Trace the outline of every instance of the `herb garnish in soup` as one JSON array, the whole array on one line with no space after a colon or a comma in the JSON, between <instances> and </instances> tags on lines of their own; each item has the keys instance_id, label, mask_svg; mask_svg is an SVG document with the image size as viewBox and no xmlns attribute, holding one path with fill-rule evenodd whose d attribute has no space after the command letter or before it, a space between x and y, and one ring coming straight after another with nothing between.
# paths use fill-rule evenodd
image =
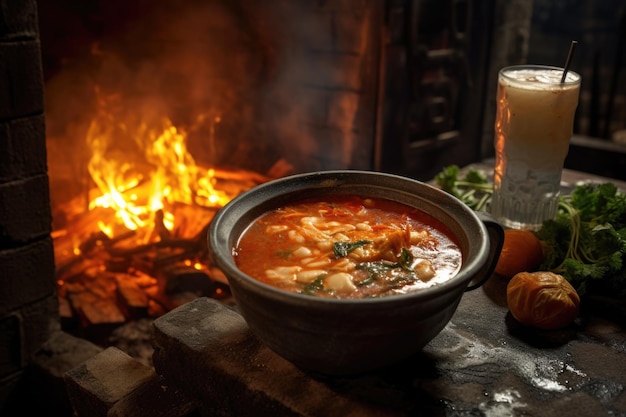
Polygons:
<instances>
[{"instance_id":1,"label":"herb garnish in soup","mask_svg":"<svg viewBox=\"0 0 626 417\"><path fill-rule=\"evenodd\" d=\"M251 277L284 290L324 297L343 298L362 298L383 296L410 292L444 282L457 273L462 263L462 254L453 236L443 224L425 212L390 200L352 196L328 196L321 199L312 199L296 202L267 213L251 224L241 237L233 252L238 268Z\"/></svg>"}]
</instances>

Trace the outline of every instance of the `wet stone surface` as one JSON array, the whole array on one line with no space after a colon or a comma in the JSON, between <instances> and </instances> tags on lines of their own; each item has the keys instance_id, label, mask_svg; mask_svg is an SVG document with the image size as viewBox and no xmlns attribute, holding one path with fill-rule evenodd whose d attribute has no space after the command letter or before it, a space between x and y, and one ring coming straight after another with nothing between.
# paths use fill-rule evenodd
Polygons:
<instances>
[{"instance_id":1,"label":"wet stone surface","mask_svg":"<svg viewBox=\"0 0 626 417\"><path fill-rule=\"evenodd\" d=\"M422 379L422 388L445 403L449 411L474 411L477 415L496 416L519 415L558 415L581 416L626 415L626 351L624 345L626 334L623 327L593 310L583 310L578 320L568 328L557 331L540 331L522 327L511 316L503 300L505 282L493 276L484 288L465 294L457 312L443 332L427 346L421 354L430 359L439 376ZM480 386L480 392L476 392L474 385ZM447 385L445 381L450 381L454 388Z\"/></svg>"},{"instance_id":2,"label":"wet stone surface","mask_svg":"<svg viewBox=\"0 0 626 417\"><path fill-rule=\"evenodd\" d=\"M387 369L365 375L346 377L332 377L302 372L260 344L244 325L225 331L231 341L233 332L241 334L236 339L245 343L245 359L212 357L205 361L213 368L217 362L232 362L218 367L228 375L230 366L239 370L233 374L245 384L253 385L272 399L289 398L286 408L294 411L296 415L317 415L305 407L294 410L292 404L316 404L338 402L352 409L362 407L360 415L370 415L368 410L377 410L371 415L408 416L418 415L441 416L583 416L626 416L626 333L620 319L595 305L584 306L580 316L569 328L557 331L538 331L522 327L511 317L504 301L505 281L494 276L481 288L465 293L457 311L448 325L421 352ZM177 327L176 310L156 321L161 344L165 340L162 335ZM169 348L177 343L200 346L207 337L201 335L195 340L174 329L166 338L179 339ZM181 363L174 371L180 381L188 381L204 372L202 364L193 365L193 375L186 375ZM232 352L232 346L219 347L219 335L213 335L211 346L199 349L214 354L223 349ZM219 308L212 307L198 316L203 324L209 315L219 315ZM162 363L169 363L173 358L166 350ZM199 300L193 307L196 312L204 301ZM256 365L246 371L244 362ZM330 405L324 415L333 416ZM204 361L200 352L196 363Z\"/></svg>"},{"instance_id":3,"label":"wet stone surface","mask_svg":"<svg viewBox=\"0 0 626 417\"><path fill-rule=\"evenodd\" d=\"M344 386L352 396L364 387L386 386L404 406L404 411L410 414L421 411L430 415L461 416L537 416L556 415L583 416L626 415L626 333L621 325L599 315L597 311L583 311L580 318L568 328L557 331L539 331L521 327L510 315L497 288L506 284L493 276L485 287L465 294L457 311L446 328L419 353L412 358L393 367L370 376L340 379L327 379L327 384ZM377 396L363 395L369 402Z\"/></svg>"}]
</instances>

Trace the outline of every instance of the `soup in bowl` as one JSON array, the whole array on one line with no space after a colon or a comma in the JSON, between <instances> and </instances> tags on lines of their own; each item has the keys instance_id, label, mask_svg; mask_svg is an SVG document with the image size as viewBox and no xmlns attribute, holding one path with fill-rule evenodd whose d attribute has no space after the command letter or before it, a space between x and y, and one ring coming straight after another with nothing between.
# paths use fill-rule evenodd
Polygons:
<instances>
[{"instance_id":1,"label":"soup in bowl","mask_svg":"<svg viewBox=\"0 0 626 417\"><path fill-rule=\"evenodd\" d=\"M260 281L288 291L320 297L343 298L367 298L401 294L439 284L455 275L462 262L461 250L452 233L440 222L420 209L386 199L346 195L329 195L295 201L266 213L251 224L241 236L234 250L235 263L241 271Z\"/></svg>"},{"instance_id":2,"label":"soup in bowl","mask_svg":"<svg viewBox=\"0 0 626 417\"><path fill-rule=\"evenodd\" d=\"M256 187L235 198L216 214L209 229L209 249L214 262L227 276L238 309L255 335L272 350L302 369L333 375L355 374L380 369L416 353L443 329L455 312L464 292L479 287L492 274L502 246L503 232L501 226L487 215L474 212L456 198L430 185L401 176L367 171L342 170L300 174L275 180Z\"/></svg>"}]
</instances>

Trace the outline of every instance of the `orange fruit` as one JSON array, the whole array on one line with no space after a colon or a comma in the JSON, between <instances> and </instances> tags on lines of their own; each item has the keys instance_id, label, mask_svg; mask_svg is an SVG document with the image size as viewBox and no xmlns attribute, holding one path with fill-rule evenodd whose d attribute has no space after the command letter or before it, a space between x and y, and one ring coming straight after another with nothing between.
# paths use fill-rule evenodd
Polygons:
<instances>
[{"instance_id":1,"label":"orange fruit","mask_svg":"<svg viewBox=\"0 0 626 417\"><path fill-rule=\"evenodd\" d=\"M504 230L504 240L502 250L494 272L509 279L519 272L532 272L536 270L542 262L544 258L541 242L532 231L527 230L509 229Z\"/></svg>"},{"instance_id":2,"label":"orange fruit","mask_svg":"<svg viewBox=\"0 0 626 417\"><path fill-rule=\"evenodd\" d=\"M579 312L580 298L573 286L560 274L544 271L536 272L522 272L515 275L509 282L507 286L507 303L512 316L521 324L547 330L559 329L569 325L577 316Z\"/></svg>"}]
</instances>

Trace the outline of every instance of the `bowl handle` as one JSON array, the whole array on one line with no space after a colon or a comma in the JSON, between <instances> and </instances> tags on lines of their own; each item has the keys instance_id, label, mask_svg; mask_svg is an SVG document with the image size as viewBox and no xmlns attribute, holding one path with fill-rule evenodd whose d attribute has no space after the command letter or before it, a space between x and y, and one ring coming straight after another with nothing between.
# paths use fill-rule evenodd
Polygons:
<instances>
[{"instance_id":1,"label":"bowl handle","mask_svg":"<svg viewBox=\"0 0 626 417\"><path fill-rule=\"evenodd\" d=\"M481 211L477 211L476 214L486 227L488 232L490 245L489 250L489 255L487 261L477 273L478 281L474 283L474 280L465 290L466 292L473 290L481 286L490 278L494 271L498 261L502 248L504 240L504 230L502 227L489 213Z\"/></svg>"}]
</instances>

